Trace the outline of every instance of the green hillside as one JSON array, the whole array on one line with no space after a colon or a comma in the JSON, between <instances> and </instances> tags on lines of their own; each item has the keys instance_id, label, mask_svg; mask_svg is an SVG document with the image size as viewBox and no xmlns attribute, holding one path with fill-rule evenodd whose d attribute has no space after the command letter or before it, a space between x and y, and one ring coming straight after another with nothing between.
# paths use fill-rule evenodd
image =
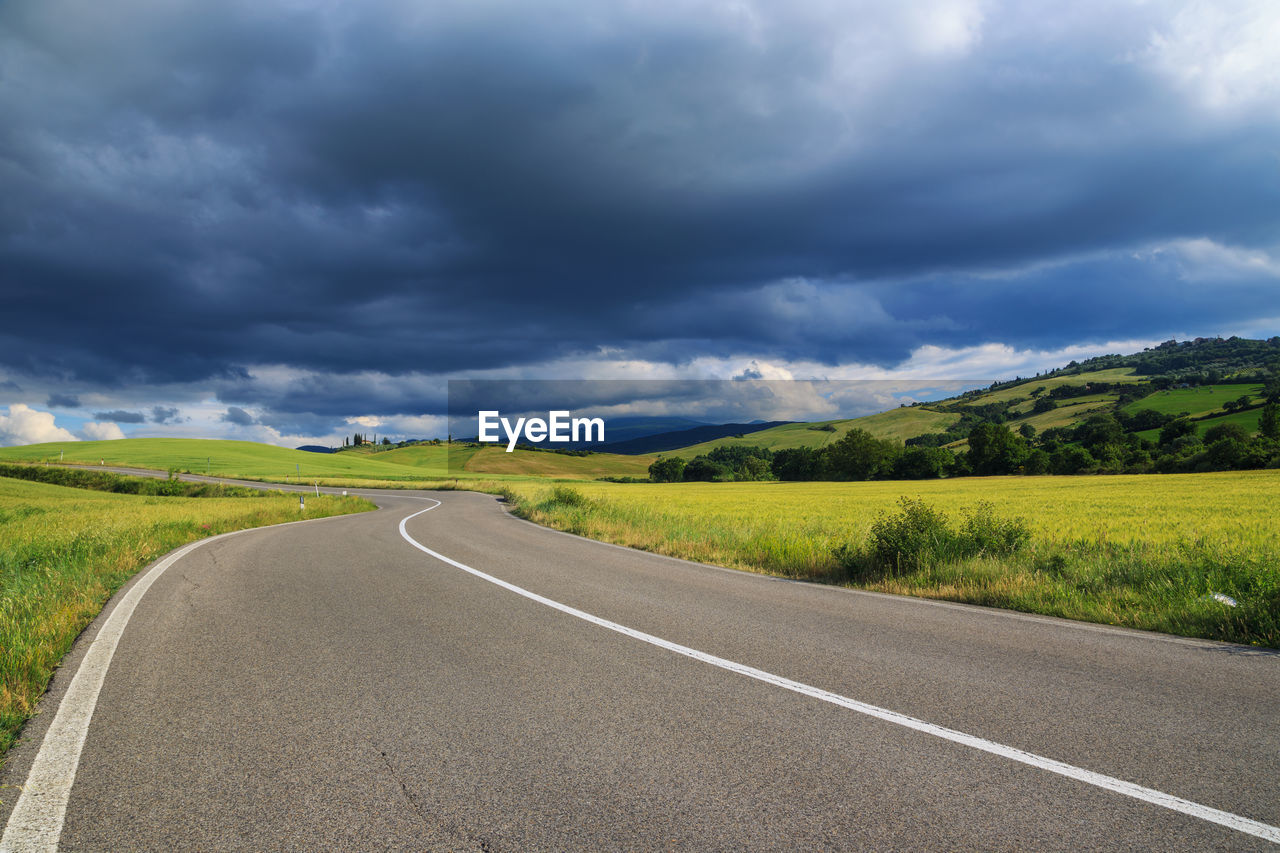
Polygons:
<instances>
[{"instance_id":1,"label":"green hillside","mask_svg":"<svg viewBox=\"0 0 1280 853\"><path fill-rule=\"evenodd\" d=\"M1261 415L1261 409L1253 409L1209 418L1195 422L1197 434L1202 436L1210 429L1215 426L1229 423L1236 424L1244 428L1248 433L1252 434L1258 432ZM1153 442L1159 439L1160 429L1152 429L1134 433L1140 437Z\"/></svg>"},{"instance_id":2,"label":"green hillside","mask_svg":"<svg viewBox=\"0 0 1280 853\"><path fill-rule=\"evenodd\" d=\"M1236 400L1242 396L1249 396L1257 400L1264 392L1263 386L1257 383L1243 383L1172 389L1157 392L1125 406L1123 410L1131 414L1142 409L1150 409L1164 414L1196 416L1221 409L1224 403Z\"/></svg>"},{"instance_id":3,"label":"green hillside","mask_svg":"<svg viewBox=\"0 0 1280 853\"><path fill-rule=\"evenodd\" d=\"M981 395L965 398L966 403L980 405L1007 401L1030 396L1032 390L1043 387L1046 392L1063 385L1082 386L1100 382L1111 384L1137 384L1150 378L1134 375L1134 368L1114 368L1111 369L1028 379L1016 384L1003 385L997 389Z\"/></svg>"},{"instance_id":4,"label":"green hillside","mask_svg":"<svg viewBox=\"0 0 1280 853\"><path fill-rule=\"evenodd\" d=\"M901 441L922 434L941 431L960 419L958 414L938 412L922 407L900 407L888 411L858 418L808 423L787 424L738 437L727 437L682 448L662 455L690 458L707 453L719 446L742 446L765 447L773 451L798 447L820 448L832 443L854 428L863 429L879 438L889 438Z\"/></svg>"},{"instance_id":5,"label":"green hillside","mask_svg":"<svg viewBox=\"0 0 1280 853\"><path fill-rule=\"evenodd\" d=\"M66 463L150 468L162 470L174 469L220 476L280 480L313 477L347 477L359 479L399 480L420 478L423 474L406 466L368 455L345 453L324 454L302 451L253 442L178 438L141 438L103 441L62 442L0 448L0 461L58 461L61 456Z\"/></svg>"},{"instance_id":6,"label":"green hillside","mask_svg":"<svg viewBox=\"0 0 1280 853\"><path fill-rule=\"evenodd\" d=\"M62 461L72 464L119 466L181 471L225 477L280 481L298 480L419 482L441 477L498 479L540 477L591 479L603 477L644 477L654 457L607 454L572 455L519 449L509 454L501 449L459 445L414 445L387 450L359 448L332 454L315 453L250 442L217 440L156 438L52 443L0 448L0 461Z\"/></svg>"},{"instance_id":7,"label":"green hillside","mask_svg":"<svg viewBox=\"0 0 1280 853\"><path fill-rule=\"evenodd\" d=\"M581 456L551 452L517 449L509 453L503 447L487 446L474 449L461 470L471 474L525 476L556 478L594 479L605 477L647 477L649 464L657 457L647 455L626 455L602 453L593 453ZM451 459L451 465L457 464Z\"/></svg>"}]
</instances>

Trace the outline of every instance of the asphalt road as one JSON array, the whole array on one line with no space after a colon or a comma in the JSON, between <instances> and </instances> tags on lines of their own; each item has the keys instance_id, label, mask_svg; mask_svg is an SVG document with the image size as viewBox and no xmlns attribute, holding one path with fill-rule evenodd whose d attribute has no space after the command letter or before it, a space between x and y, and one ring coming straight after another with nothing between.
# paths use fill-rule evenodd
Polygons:
<instances>
[{"instance_id":1,"label":"asphalt road","mask_svg":"<svg viewBox=\"0 0 1280 853\"><path fill-rule=\"evenodd\" d=\"M1240 647L763 578L612 547L543 529L512 517L490 495L447 493L379 493L380 512L255 531L211 541L174 562L140 597L109 664L79 756L59 840L64 850L997 849L1276 849L1264 838L864 712L882 709L1276 827L1280 814L1280 656ZM82 658L125 590L82 637L0 776L3 822ZM844 706L665 648L530 598L426 553L400 534L402 519L404 534L450 560L604 621L866 705Z\"/></svg>"}]
</instances>

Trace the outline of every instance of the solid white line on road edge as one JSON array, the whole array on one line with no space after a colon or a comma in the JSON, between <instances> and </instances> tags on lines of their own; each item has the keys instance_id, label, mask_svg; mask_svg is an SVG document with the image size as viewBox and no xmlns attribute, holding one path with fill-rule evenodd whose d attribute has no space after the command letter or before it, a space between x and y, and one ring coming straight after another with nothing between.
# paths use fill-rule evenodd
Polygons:
<instances>
[{"instance_id":1,"label":"solid white line on road edge","mask_svg":"<svg viewBox=\"0 0 1280 853\"><path fill-rule=\"evenodd\" d=\"M247 528L192 542L167 556L149 570L121 598L92 642L58 707L55 717L46 733L0 840L0 853L31 853L57 850L70 794L99 693L120 639L138 603L155 581L172 565L188 553L211 542L238 534L326 519L305 520L267 527Z\"/></svg>"},{"instance_id":2,"label":"solid white line on road edge","mask_svg":"<svg viewBox=\"0 0 1280 853\"><path fill-rule=\"evenodd\" d=\"M702 662L869 716L1053 773L1276 843L1280 843L1280 828L1081 768L875 706L666 640L593 615L545 597L480 571L432 550L411 537L405 528L408 521L441 505L437 499L434 506L412 513L400 521L399 530L402 537L417 549L441 561L531 600L598 626Z\"/></svg>"}]
</instances>

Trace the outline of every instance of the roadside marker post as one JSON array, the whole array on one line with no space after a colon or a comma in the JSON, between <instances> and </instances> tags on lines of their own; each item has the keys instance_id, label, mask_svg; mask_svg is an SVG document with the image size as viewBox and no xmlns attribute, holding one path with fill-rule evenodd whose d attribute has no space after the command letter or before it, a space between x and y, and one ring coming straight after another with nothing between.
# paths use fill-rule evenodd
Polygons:
<instances>
[{"instance_id":1,"label":"roadside marker post","mask_svg":"<svg viewBox=\"0 0 1280 853\"><path fill-rule=\"evenodd\" d=\"M305 494L300 494L299 498L300 506L300 511L305 512Z\"/></svg>"}]
</instances>

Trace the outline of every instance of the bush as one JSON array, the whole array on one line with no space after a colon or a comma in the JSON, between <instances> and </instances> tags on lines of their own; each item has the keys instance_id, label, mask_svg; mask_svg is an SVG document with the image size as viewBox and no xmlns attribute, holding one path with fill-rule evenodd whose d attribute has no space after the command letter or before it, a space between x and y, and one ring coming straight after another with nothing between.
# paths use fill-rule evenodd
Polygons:
<instances>
[{"instance_id":1,"label":"bush","mask_svg":"<svg viewBox=\"0 0 1280 853\"><path fill-rule=\"evenodd\" d=\"M868 577L880 573L898 574L924 569L943 563L981 556L1004 556L1020 550L1030 541L1031 531L1024 518L997 518L993 504L983 502L964 510L964 519L958 530L951 527L945 514L918 499L903 497L899 500L900 510L896 515L881 515L872 525L865 549L848 543L835 548L834 558L855 576Z\"/></svg>"},{"instance_id":2,"label":"bush","mask_svg":"<svg viewBox=\"0 0 1280 853\"><path fill-rule=\"evenodd\" d=\"M893 570L917 569L952 550L955 536L948 527L946 515L921 501L904 497L900 499L901 512L896 516L881 516L871 527L869 544L871 557L879 566Z\"/></svg>"},{"instance_id":3,"label":"bush","mask_svg":"<svg viewBox=\"0 0 1280 853\"><path fill-rule=\"evenodd\" d=\"M1031 533L1026 520L1018 517L1003 519L996 516L993 504L982 500L973 508L964 510L965 518L959 536L959 545L964 557L984 554L1003 555L1018 551L1029 542Z\"/></svg>"},{"instance_id":4,"label":"bush","mask_svg":"<svg viewBox=\"0 0 1280 853\"><path fill-rule=\"evenodd\" d=\"M577 489L566 486L555 486L550 496L543 502L544 506L558 505L562 507L579 507L586 506L591 502L589 498Z\"/></svg>"}]
</instances>

